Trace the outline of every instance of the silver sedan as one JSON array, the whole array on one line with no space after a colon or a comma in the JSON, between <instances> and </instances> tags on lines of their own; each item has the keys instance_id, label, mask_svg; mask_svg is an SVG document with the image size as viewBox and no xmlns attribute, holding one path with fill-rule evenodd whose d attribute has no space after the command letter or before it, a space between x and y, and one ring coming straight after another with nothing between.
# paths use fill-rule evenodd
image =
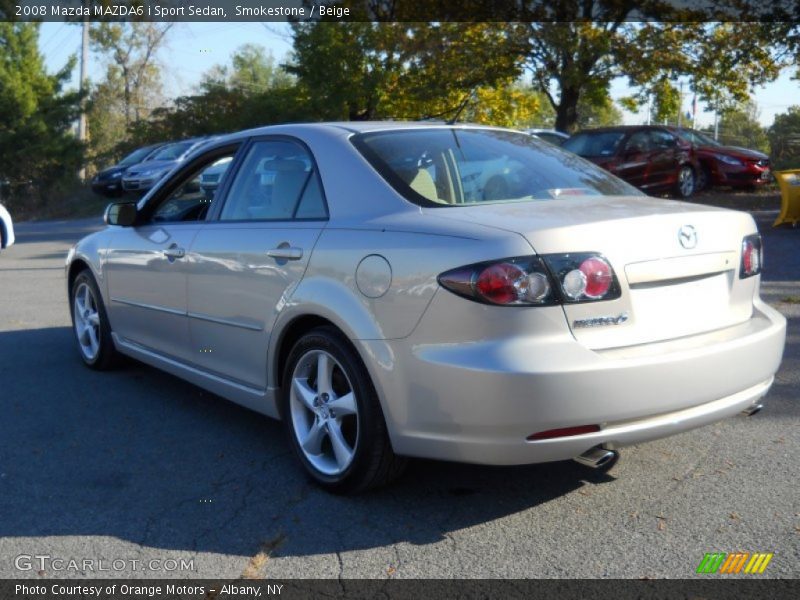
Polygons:
<instances>
[{"instance_id":1,"label":"silver sedan","mask_svg":"<svg viewBox=\"0 0 800 600\"><path fill-rule=\"evenodd\" d=\"M300 463L315 481L332 492L357 492L388 482L401 472L407 456L501 465L576 459L595 468L612 464L620 447L670 435L741 413L757 412L780 364L785 341L786 319L759 299L762 244L752 217L743 213L648 197L583 159L521 133L496 128L402 123L334 123L268 127L223 137L203 146L137 203L113 203L106 212L107 228L81 240L67 256L67 283L78 353L88 367L106 370L123 354L164 370L265 415L281 419ZM199 182L205 169L231 159L212 198L203 192Z\"/></svg>"}]
</instances>

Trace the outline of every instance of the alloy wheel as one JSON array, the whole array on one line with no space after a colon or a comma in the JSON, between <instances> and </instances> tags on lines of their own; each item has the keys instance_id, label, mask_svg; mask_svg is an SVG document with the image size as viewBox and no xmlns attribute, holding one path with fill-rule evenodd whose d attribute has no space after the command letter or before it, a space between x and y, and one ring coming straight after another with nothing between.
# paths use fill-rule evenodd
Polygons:
<instances>
[{"instance_id":1,"label":"alloy wheel","mask_svg":"<svg viewBox=\"0 0 800 600\"><path fill-rule=\"evenodd\" d=\"M100 317L98 309L98 303L90 286L83 281L75 288L73 305L74 327L80 349L84 357L89 361L95 360L100 350Z\"/></svg>"},{"instance_id":2,"label":"alloy wheel","mask_svg":"<svg viewBox=\"0 0 800 600\"><path fill-rule=\"evenodd\" d=\"M327 476L338 476L345 472L353 461L359 438L359 413L355 392L348 376L341 364L327 351L315 349L304 354L297 363L292 376L289 397L292 431L305 458L314 469Z\"/></svg>"},{"instance_id":3,"label":"alloy wheel","mask_svg":"<svg viewBox=\"0 0 800 600\"><path fill-rule=\"evenodd\" d=\"M695 187L694 174L692 168L685 166L681 168L679 175L679 190L682 197L687 198L693 194Z\"/></svg>"}]
</instances>

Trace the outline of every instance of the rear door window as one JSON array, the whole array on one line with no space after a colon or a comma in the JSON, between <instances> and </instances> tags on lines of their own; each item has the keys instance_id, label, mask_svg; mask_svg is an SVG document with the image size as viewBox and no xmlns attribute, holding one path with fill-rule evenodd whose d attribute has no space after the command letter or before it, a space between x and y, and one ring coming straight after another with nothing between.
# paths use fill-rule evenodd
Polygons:
<instances>
[{"instance_id":1,"label":"rear door window","mask_svg":"<svg viewBox=\"0 0 800 600\"><path fill-rule=\"evenodd\" d=\"M252 144L234 178L220 216L220 221L268 221L302 219L327 219L327 212L315 163L305 148L293 142L282 141L257 141Z\"/></svg>"}]
</instances>

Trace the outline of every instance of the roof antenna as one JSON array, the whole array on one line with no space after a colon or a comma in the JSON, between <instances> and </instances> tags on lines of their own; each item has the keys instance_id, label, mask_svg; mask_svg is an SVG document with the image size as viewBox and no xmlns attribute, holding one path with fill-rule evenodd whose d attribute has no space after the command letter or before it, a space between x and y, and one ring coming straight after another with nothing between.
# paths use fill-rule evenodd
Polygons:
<instances>
[{"instance_id":1,"label":"roof antenna","mask_svg":"<svg viewBox=\"0 0 800 600\"><path fill-rule=\"evenodd\" d=\"M464 99L457 109L454 115L451 119L446 122L448 125L452 125L456 123L461 114L471 101L476 100L476 90L474 87L470 92L468 96Z\"/></svg>"}]
</instances>

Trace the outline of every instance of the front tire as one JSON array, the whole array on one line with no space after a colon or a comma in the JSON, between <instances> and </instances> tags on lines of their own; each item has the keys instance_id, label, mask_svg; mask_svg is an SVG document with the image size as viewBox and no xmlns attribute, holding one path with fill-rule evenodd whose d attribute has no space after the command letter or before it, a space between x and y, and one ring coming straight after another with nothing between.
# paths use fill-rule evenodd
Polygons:
<instances>
[{"instance_id":1,"label":"front tire","mask_svg":"<svg viewBox=\"0 0 800 600\"><path fill-rule=\"evenodd\" d=\"M99 289L90 271L86 269L79 273L73 282L70 294L70 310L73 326L73 331L80 356L86 366L96 370L107 370L114 367L119 361L120 356L114 346L109 322Z\"/></svg>"},{"instance_id":2,"label":"front tire","mask_svg":"<svg viewBox=\"0 0 800 600\"><path fill-rule=\"evenodd\" d=\"M380 404L370 377L359 356L338 331L330 327L322 327L311 331L300 338L290 352L283 375L281 391L281 413L289 442L305 470L315 482L328 491L343 494L357 493L387 484L402 473L406 460L393 453Z\"/></svg>"},{"instance_id":3,"label":"front tire","mask_svg":"<svg viewBox=\"0 0 800 600\"><path fill-rule=\"evenodd\" d=\"M689 198L694 193L696 188L695 183L695 173L691 166L687 165L682 165L679 170L675 191L677 197L683 199Z\"/></svg>"}]
</instances>

